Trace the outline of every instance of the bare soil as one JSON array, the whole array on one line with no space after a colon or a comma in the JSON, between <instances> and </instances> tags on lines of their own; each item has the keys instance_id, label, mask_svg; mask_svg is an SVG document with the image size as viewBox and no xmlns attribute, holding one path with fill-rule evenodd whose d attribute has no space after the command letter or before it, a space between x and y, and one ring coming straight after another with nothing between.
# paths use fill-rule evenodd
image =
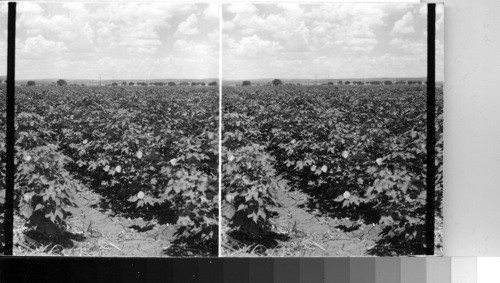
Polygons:
<instances>
[{"instance_id":1,"label":"bare soil","mask_svg":"<svg viewBox=\"0 0 500 283\"><path fill-rule=\"evenodd\" d=\"M131 257L151 257L171 255L189 255L189 251L174 246L177 229L176 225L166 223L161 224L154 219L148 221L140 217L134 218L126 218L115 213L110 209L101 208L102 197L98 194L89 190L77 192L74 198L76 206L68 208L72 215L67 219L67 231L54 238L49 238L25 227L23 221L20 217L16 217L14 235L15 255L45 255L91 256L114 257L126 256Z\"/></svg>"}]
</instances>

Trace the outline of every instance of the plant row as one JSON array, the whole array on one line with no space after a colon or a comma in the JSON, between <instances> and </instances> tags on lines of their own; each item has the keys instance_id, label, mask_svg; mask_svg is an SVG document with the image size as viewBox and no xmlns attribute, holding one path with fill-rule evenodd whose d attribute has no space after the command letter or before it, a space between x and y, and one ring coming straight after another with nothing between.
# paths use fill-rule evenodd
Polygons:
<instances>
[{"instance_id":1,"label":"plant row","mask_svg":"<svg viewBox=\"0 0 500 283\"><path fill-rule=\"evenodd\" d=\"M264 212L267 205L276 201L264 192L280 188L281 181L286 180L290 189L304 190L311 197L310 208L337 217L349 217L383 225L383 231L378 246L385 251L396 251L401 254L423 253L425 249L426 157L426 96L424 87L416 86L345 87L286 87L277 88L269 87L234 88L223 88L224 113L224 137L232 137L223 139L223 156L238 156L237 161L224 160L223 181L236 178L231 172L236 169L241 179L270 180L266 184L256 183L241 185L234 182L223 188L227 194L243 191L242 196L249 196L251 191L258 191L263 198L245 198L243 204L233 203L237 211L246 211L248 219L252 219L249 208L252 203L262 203ZM436 181L438 214L442 197L442 93L437 94L437 172ZM253 162L260 163L255 166L264 169L262 174L257 170L245 171L240 168ZM268 214L261 213L261 222L268 218ZM256 150L248 151L249 145ZM266 227L255 221L262 229ZM238 223L234 218L229 223ZM235 137L242 142L234 142Z\"/></svg>"},{"instance_id":2,"label":"plant row","mask_svg":"<svg viewBox=\"0 0 500 283\"><path fill-rule=\"evenodd\" d=\"M119 213L150 218L154 215L158 217L167 210L174 214L176 223L181 227L177 232L183 244L202 246L212 254L216 252L218 232L218 97L216 88L187 89L183 88L164 88L146 89L128 88L70 87L64 88L25 87L17 89L16 144L17 153L16 198L20 212L33 227L52 227L43 231L52 235L63 231L67 214L65 206L70 205L75 192L85 186L103 195L112 210Z\"/></svg>"}]
</instances>

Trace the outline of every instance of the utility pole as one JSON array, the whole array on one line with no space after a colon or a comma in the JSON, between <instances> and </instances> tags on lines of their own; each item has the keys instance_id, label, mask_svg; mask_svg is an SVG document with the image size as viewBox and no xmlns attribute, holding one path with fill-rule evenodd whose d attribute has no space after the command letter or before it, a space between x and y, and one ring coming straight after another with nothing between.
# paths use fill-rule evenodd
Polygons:
<instances>
[{"instance_id":1,"label":"utility pole","mask_svg":"<svg viewBox=\"0 0 500 283\"><path fill-rule=\"evenodd\" d=\"M317 85L317 74L315 74L315 85Z\"/></svg>"},{"instance_id":2,"label":"utility pole","mask_svg":"<svg viewBox=\"0 0 500 283\"><path fill-rule=\"evenodd\" d=\"M101 86L101 75L99 75L100 79L99 82L99 86Z\"/></svg>"}]
</instances>

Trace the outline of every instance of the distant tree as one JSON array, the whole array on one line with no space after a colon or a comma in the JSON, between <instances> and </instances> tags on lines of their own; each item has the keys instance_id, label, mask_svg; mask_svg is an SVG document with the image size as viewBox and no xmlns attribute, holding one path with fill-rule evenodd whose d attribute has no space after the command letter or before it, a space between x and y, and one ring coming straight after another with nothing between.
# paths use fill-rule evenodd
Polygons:
<instances>
[{"instance_id":1,"label":"distant tree","mask_svg":"<svg viewBox=\"0 0 500 283\"><path fill-rule=\"evenodd\" d=\"M243 81L242 84L242 86L251 86L251 82L249 81Z\"/></svg>"},{"instance_id":2,"label":"distant tree","mask_svg":"<svg viewBox=\"0 0 500 283\"><path fill-rule=\"evenodd\" d=\"M27 86L35 86L36 85L35 81L28 81L27 84Z\"/></svg>"},{"instance_id":3,"label":"distant tree","mask_svg":"<svg viewBox=\"0 0 500 283\"><path fill-rule=\"evenodd\" d=\"M123 83L122 81L122 86L126 86L127 84L127 82L125 80Z\"/></svg>"},{"instance_id":4,"label":"distant tree","mask_svg":"<svg viewBox=\"0 0 500 283\"><path fill-rule=\"evenodd\" d=\"M338 85L342 85L343 84L343 80L342 82L341 80L337 82Z\"/></svg>"},{"instance_id":5,"label":"distant tree","mask_svg":"<svg viewBox=\"0 0 500 283\"><path fill-rule=\"evenodd\" d=\"M403 85L407 83L404 81L398 81L394 84Z\"/></svg>"},{"instance_id":6,"label":"distant tree","mask_svg":"<svg viewBox=\"0 0 500 283\"><path fill-rule=\"evenodd\" d=\"M57 82L58 87L59 86L63 86L67 85L67 82L65 80L61 79L60 78Z\"/></svg>"},{"instance_id":7,"label":"distant tree","mask_svg":"<svg viewBox=\"0 0 500 283\"><path fill-rule=\"evenodd\" d=\"M412 85L418 85L416 84L421 85L422 83L422 81L408 81L407 84Z\"/></svg>"},{"instance_id":8,"label":"distant tree","mask_svg":"<svg viewBox=\"0 0 500 283\"><path fill-rule=\"evenodd\" d=\"M275 86L282 85L283 84L281 80L277 79L274 79L272 82L273 85Z\"/></svg>"},{"instance_id":9,"label":"distant tree","mask_svg":"<svg viewBox=\"0 0 500 283\"><path fill-rule=\"evenodd\" d=\"M334 83L330 81L329 83L328 81L328 85L334 85Z\"/></svg>"},{"instance_id":10,"label":"distant tree","mask_svg":"<svg viewBox=\"0 0 500 283\"><path fill-rule=\"evenodd\" d=\"M301 86L301 84L299 83L297 83L297 86Z\"/></svg>"},{"instance_id":11,"label":"distant tree","mask_svg":"<svg viewBox=\"0 0 500 283\"><path fill-rule=\"evenodd\" d=\"M217 86L217 82L215 81L208 83L209 86Z\"/></svg>"},{"instance_id":12,"label":"distant tree","mask_svg":"<svg viewBox=\"0 0 500 283\"><path fill-rule=\"evenodd\" d=\"M374 85L378 85L382 82L378 81L371 81L370 84Z\"/></svg>"},{"instance_id":13,"label":"distant tree","mask_svg":"<svg viewBox=\"0 0 500 283\"><path fill-rule=\"evenodd\" d=\"M180 85L183 86L189 86L189 82L181 82Z\"/></svg>"},{"instance_id":14,"label":"distant tree","mask_svg":"<svg viewBox=\"0 0 500 283\"><path fill-rule=\"evenodd\" d=\"M168 82L168 86L174 86L177 84L174 82Z\"/></svg>"},{"instance_id":15,"label":"distant tree","mask_svg":"<svg viewBox=\"0 0 500 283\"><path fill-rule=\"evenodd\" d=\"M387 80L383 82L385 83L383 84L388 85L392 85L392 81Z\"/></svg>"},{"instance_id":16,"label":"distant tree","mask_svg":"<svg viewBox=\"0 0 500 283\"><path fill-rule=\"evenodd\" d=\"M352 83L349 81L345 81L345 85L350 85Z\"/></svg>"},{"instance_id":17,"label":"distant tree","mask_svg":"<svg viewBox=\"0 0 500 283\"><path fill-rule=\"evenodd\" d=\"M191 86L196 86L198 84L195 82L191 82Z\"/></svg>"},{"instance_id":18,"label":"distant tree","mask_svg":"<svg viewBox=\"0 0 500 283\"><path fill-rule=\"evenodd\" d=\"M113 86L117 86L119 85L115 82L114 82L110 85Z\"/></svg>"},{"instance_id":19,"label":"distant tree","mask_svg":"<svg viewBox=\"0 0 500 283\"><path fill-rule=\"evenodd\" d=\"M128 84L129 86L133 86L134 84L134 82L129 82Z\"/></svg>"},{"instance_id":20,"label":"distant tree","mask_svg":"<svg viewBox=\"0 0 500 283\"><path fill-rule=\"evenodd\" d=\"M201 86L205 86L206 85L205 82L201 82Z\"/></svg>"}]
</instances>

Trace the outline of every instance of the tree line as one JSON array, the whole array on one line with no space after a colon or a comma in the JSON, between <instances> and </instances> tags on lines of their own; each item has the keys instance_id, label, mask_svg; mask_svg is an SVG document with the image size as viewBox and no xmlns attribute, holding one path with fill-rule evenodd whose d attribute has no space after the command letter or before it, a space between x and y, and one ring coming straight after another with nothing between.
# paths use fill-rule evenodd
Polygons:
<instances>
[{"instance_id":1,"label":"tree line","mask_svg":"<svg viewBox=\"0 0 500 283\"><path fill-rule=\"evenodd\" d=\"M129 82L123 81L122 83L121 81L121 86L135 86L133 85L142 86L178 86L176 85L183 86L216 86L219 84L215 81L209 82L210 83L200 82L182 82L178 83L174 82L148 82L150 83L144 82ZM58 86L64 86L68 85L68 83L64 80L63 79L59 79L55 84ZM36 86L36 82L32 80L28 81L27 82L26 86ZM116 86L120 85L116 82L111 83L113 84L108 84L105 86ZM69 84L70 85L79 85L77 84ZM85 86L85 84L81 84L81 86Z\"/></svg>"},{"instance_id":2,"label":"tree line","mask_svg":"<svg viewBox=\"0 0 500 283\"><path fill-rule=\"evenodd\" d=\"M395 84L402 85L400 84L409 85L420 85L428 83L425 81L407 81L401 80L394 82L389 80L381 81L374 81L376 80L368 81L352 81L352 82L347 80L345 81L339 80L336 84L338 85L390 85ZM282 81L278 79L274 79L272 82L268 82L267 85L275 85L273 86L283 85ZM250 86L252 85L251 81L247 80L243 80L241 86ZM321 85L335 85L335 84L335 83L331 81L327 83L321 83ZM295 84L288 83L285 85L293 85Z\"/></svg>"}]
</instances>

